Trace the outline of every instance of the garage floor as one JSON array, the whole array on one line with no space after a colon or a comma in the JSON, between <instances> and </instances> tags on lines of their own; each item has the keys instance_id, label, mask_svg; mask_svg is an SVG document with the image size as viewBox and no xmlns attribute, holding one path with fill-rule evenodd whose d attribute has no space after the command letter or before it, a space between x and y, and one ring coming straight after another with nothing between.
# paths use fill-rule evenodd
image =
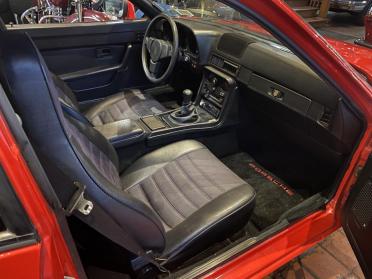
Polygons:
<instances>
[{"instance_id":1,"label":"garage floor","mask_svg":"<svg viewBox=\"0 0 372 279\"><path fill-rule=\"evenodd\" d=\"M355 24L354 17L347 13L336 13L330 12L329 17L330 21L328 25L324 27L318 28L318 32L324 36L352 43L357 39L364 37L365 31L364 26L359 26Z\"/></svg>"},{"instance_id":2,"label":"garage floor","mask_svg":"<svg viewBox=\"0 0 372 279\"><path fill-rule=\"evenodd\" d=\"M339 230L320 243L303 254L299 257L267 278L274 279L300 279L304 278L309 279L328 279L332 278L343 279L365 279L343 230Z\"/></svg>"}]
</instances>

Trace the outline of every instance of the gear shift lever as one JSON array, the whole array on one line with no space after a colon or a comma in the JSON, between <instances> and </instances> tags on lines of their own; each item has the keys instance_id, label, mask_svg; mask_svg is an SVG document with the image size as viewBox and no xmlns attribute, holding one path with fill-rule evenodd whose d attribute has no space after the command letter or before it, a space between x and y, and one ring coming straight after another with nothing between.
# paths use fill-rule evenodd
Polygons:
<instances>
[{"instance_id":1,"label":"gear shift lever","mask_svg":"<svg viewBox=\"0 0 372 279\"><path fill-rule=\"evenodd\" d=\"M183 94L183 100L181 109L180 114L180 116L186 116L192 113L194 109L193 104L192 106L192 102L193 92L189 89L185 89L182 94Z\"/></svg>"},{"instance_id":2,"label":"gear shift lever","mask_svg":"<svg viewBox=\"0 0 372 279\"><path fill-rule=\"evenodd\" d=\"M188 123L197 121L198 117L196 113L195 112L195 107L193 103L192 102L193 92L189 89L185 89L182 94L183 94L183 100L182 105L180 109L172 113L171 116L176 122L181 123Z\"/></svg>"},{"instance_id":3,"label":"gear shift lever","mask_svg":"<svg viewBox=\"0 0 372 279\"><path fill-rule=\"evenodd\" d=\"M182 94L183 94L183 101L182 105L185 106L187 106L191 104L193 93L190 89L185 89Z\"/></svg>"}]
</instances>

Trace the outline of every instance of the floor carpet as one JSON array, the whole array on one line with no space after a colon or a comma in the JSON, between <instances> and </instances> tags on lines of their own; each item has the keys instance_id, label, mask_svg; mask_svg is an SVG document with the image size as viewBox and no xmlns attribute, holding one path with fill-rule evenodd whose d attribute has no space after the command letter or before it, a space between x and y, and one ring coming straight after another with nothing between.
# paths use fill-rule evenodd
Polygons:
<instances>
[{"instance_id":1,"label":"floor carpet","mask_svg":"<svg viewBox=\"0 0 372 279\"><path fill-rule=\"evenodd\" d=\"M275 223L283 213L295 206L303 201L303 197L299 194L278 177L266 170L261 166L248 154L242 152L226 157L222 160L228 167L255 189L256 193L256 203L255 208L252 214L251 221L258 229L262 230Z\"/></svg>"}]
</instances>

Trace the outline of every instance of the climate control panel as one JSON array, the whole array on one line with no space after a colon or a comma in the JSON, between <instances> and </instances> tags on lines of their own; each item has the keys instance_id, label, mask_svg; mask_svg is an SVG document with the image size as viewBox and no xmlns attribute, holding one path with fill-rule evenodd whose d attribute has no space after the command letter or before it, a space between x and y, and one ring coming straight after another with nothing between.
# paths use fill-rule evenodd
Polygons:
<instances>
[{"instance_id":1,"label":"climate control panel","mask_svg":"<svg viewBox=\"0 0 372 279\"><path fill-rule=\"evenodd\" d=\"M206 67L203 80L200 89L199 94L200 98L199 103L200 106L214 117L219 118L224 107L227 99L235 83L233 79L216 69L211 67Z\"/></svg>"}]
</instances>

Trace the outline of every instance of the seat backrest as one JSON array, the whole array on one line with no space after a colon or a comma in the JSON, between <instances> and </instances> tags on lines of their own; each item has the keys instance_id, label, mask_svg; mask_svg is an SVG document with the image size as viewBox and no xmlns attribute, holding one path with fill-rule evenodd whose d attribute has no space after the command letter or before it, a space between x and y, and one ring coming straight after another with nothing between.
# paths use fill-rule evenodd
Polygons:
<instances>
[{"instance_id":1,"label":"seat backrest","mask_svg":"<svg viewBox=\"0 0 372 279\"><path fill-rule=\"evenodd\" d=\"M0 82L4 85L10 100L23 121L23 126L44 166L57 194L62 202L72 196L71 187L64 187L62 183L78 182L86 186L85 197L94 203L94 208L88 216L76 213L77 217L113 241L125 247L124 232L131 234L145 250L162 251L165 245L165 234L163 226L155 213L145 204L125 193L121 185L118 170L118 160L116 152L110 143L97 131L91 126L71 118L63 113L59 99L59 95L52 77L39 52L27 34L7 31L9 32L0 32ZM70 181L61 182L56 173L62 171Z\"/></svg>"}]
</instances>

